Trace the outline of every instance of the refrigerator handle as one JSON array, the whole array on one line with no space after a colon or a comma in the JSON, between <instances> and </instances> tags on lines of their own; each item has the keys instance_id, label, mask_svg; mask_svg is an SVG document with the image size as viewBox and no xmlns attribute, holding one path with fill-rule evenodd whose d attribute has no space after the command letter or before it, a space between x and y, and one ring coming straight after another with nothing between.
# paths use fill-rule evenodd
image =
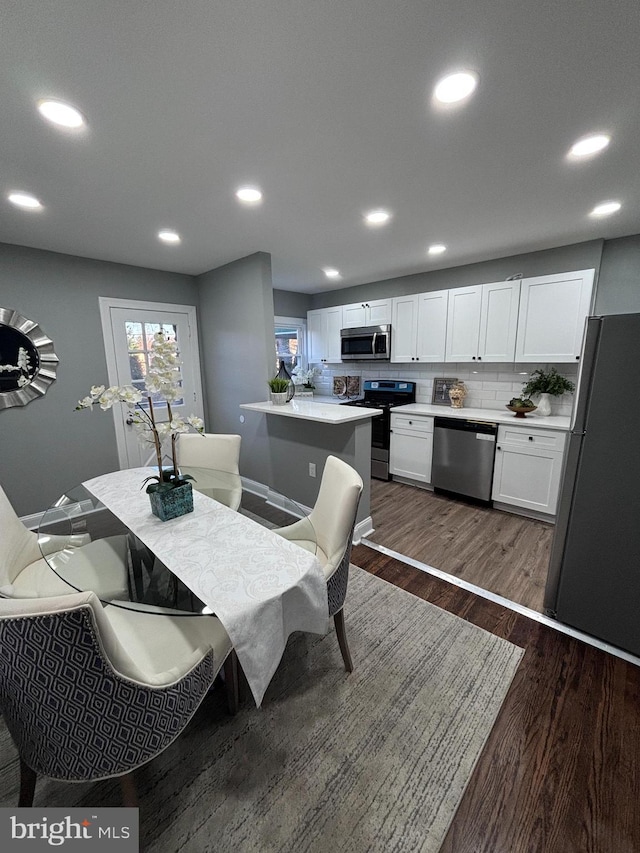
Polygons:
<instances>
[{"instance_id":1,"label":"refrigerator handle","mask_svg":"<svg viewBox=\"0 0 640 853\"><path fill-rule=\"evenodd\" d=\"M585 430L587 411L595 365L596 356L601 332L602 316L593 316L586 319L583 337L582 353L576 385L576 396L571 419L570 432L576 434L584 434Z\"/></svg>"}]
</instances>

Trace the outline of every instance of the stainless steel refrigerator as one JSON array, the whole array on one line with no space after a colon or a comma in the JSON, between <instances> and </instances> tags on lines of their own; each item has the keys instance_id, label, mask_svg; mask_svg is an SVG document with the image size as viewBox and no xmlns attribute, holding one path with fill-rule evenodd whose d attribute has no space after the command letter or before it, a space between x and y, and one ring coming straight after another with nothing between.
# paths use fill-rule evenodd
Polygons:
<instances>
[{"instance_id":1,"label":"stainless steel refrigerator","mask_svg":"<svg viewBox=\"0 0 640 853\"><path fill-rule=\"evenodd\" d=\"M573 416L544 602L547 615L636 655L640 655L640 313L588 318Z\"/></svg>"}]
</instances>

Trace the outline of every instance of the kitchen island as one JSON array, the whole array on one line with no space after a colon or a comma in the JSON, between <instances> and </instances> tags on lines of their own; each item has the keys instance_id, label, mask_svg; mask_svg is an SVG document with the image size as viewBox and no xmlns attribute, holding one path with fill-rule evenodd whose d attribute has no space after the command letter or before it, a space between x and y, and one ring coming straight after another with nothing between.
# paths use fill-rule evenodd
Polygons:
<instances>
[{"instance_id":1,"label":"kitchen island","mask_svg":"<svg viewBox=\"0 0 640 853\"><path fill-rule=\"evenodd\" d=\"M335 455L354 467L362 478L364 486L359 507L354 538L356 542L373 531L370 508L371 418L381 416L380 410L337 405L343 401L333 398L297 399L291 401L283 405L275 405L269 401L240 404L240 408L250 417L265 417L266 445L269 456L269 482L265 485L292 498L307 508L313 507L317 497L322 473L327 456Z\"/></svg>"}]
</instances>

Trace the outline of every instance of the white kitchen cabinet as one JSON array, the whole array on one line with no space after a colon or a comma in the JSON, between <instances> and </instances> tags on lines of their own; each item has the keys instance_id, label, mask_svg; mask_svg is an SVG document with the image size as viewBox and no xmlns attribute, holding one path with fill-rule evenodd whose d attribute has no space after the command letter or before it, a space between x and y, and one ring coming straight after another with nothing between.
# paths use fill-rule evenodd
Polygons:
<instances>
[{"instance_id":1,"label":"white kitchen cabinet","mask_svg":"<svg viewBox=\"0 0 640 853\"><path fill-rule=\"evenodd\" d=\"M580 358L585 321L590 312L594 275L594 270L584 270L575 272L522 279L516 348L516 362L549 362L553 363L576 362Z\"/></svg>"},{"instance_id":2,"label":"white kitchen cabinet","mask_svg":"<svg viewBox=\"0 0 640 853\"><path fill-rule=\"evenodd\" d=\"M392 306L392 299L383 299L351 304L342 306L342 328L353 328L382 325L386 325L391 323Z\"/></svg>"},{"instance_id":3,"label":"white kitchen cabinet","mask_svg":"<svg viewBox=\"0 0 640 853\"><path fill-rule=\"evenodd\" d=\"M561 478L566 434L560 431L499 425L497 438L492 496L493 501L526 509L542 514L555 515Z\"/></svg>"},{"instance_id":4,"label":"white kitchen cabinet","mask_svg":"<svg viewBox=\"0 0 640 853\"><path fill-rule=\"evenodd\" d=\"M307 313L308 357L309 363L341 363L340 331L342 327L342 305L329 308L312 310Z\"/></svg>"},{"instance_id":5,"label":"white kitchen cabinet","mask_svg":"<svg viewBox=\"0 0 640 853\"><path fill-rule=\"evenodd\" d=\"M392 312L392 341L391 362L410 362L439 363L444 362L449 291L443 290L394 298Z\"/></svg>"},{"instance_id":6,"label":"white kitchen cabinet","mask_svg":"<svg viewBox=\"0 0 640 853\"><path fill-rule=\"evenodd\" d=\"M398 414L391 413L390 453L390 475L425 483L431 483L431 474L433 443L434 417Z\"/></svg>"},{"instance_id":7,"label":"white kitchen cabinet","mask_svg":"<svg viewBox=\"0 0 640 853\"><path fill-rule=\"evenodd\" d=\"M520 281L502 281L450 290L446 337L446 362L456 362L486 361L491 362L514 362L520 287Z\"/></svg>"}]
</instances>

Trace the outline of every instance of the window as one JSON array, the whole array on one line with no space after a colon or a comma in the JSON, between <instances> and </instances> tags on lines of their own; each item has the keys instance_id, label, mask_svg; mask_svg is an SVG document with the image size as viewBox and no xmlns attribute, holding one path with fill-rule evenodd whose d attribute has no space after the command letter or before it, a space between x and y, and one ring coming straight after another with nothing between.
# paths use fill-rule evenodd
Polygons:
<instances>
[{"instance_id":1,"label":"window","mask_svg":"<svg viewBox=\"0 0 640 853\"><path fill-rule=\"evenodd\" d=\"M280 363L283 362L290 374L295 366L306 366L305 342L306 338L306 322L301 318L292 318L276 317L274 321L275 343L275 372L279 369Z\"/></svg>"}]
</instances>

